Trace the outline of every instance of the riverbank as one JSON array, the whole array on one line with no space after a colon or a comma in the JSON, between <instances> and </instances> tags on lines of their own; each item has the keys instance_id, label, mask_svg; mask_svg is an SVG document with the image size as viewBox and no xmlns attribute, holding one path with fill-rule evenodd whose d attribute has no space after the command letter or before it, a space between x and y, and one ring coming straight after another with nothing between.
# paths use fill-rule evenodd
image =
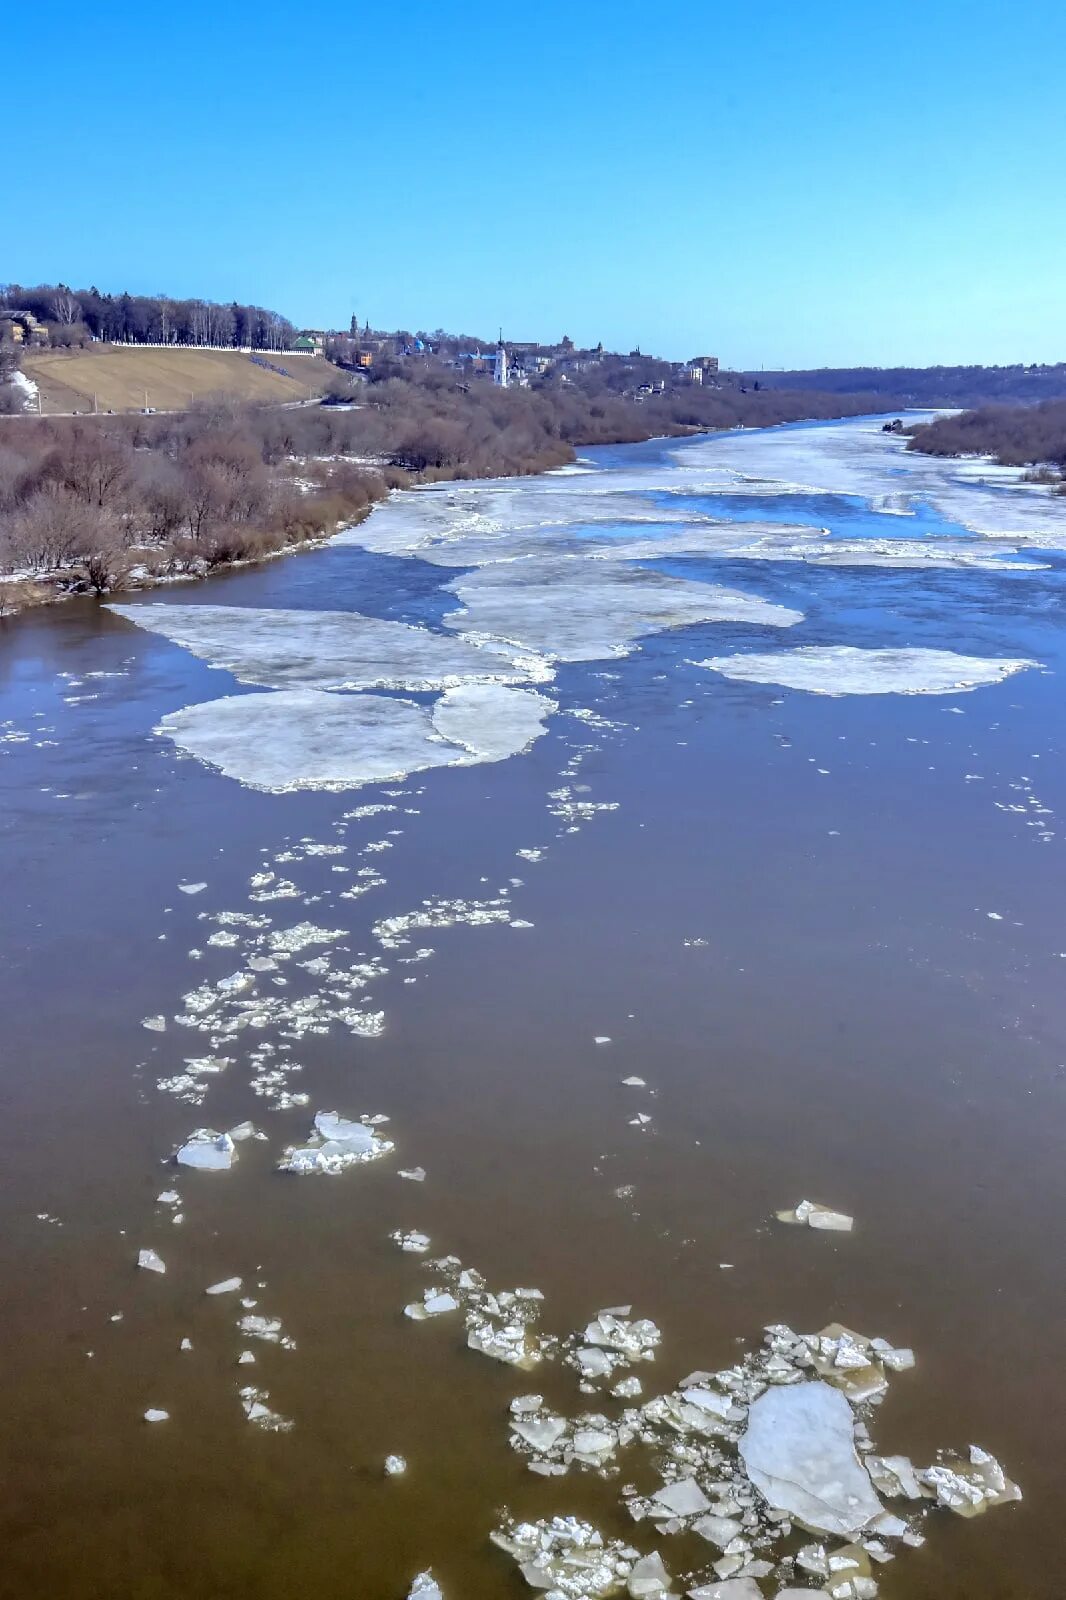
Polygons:
<instances>
[{"instance_id":1,"label":"riverbank","mask_svg":"<svg viewBox=\"0 0 1066 1600\"><path fill-rule=\"evenodd\" d=\"M545 391L497 391L486 385L472 393L396 379L369 386L373 401L353 411L325 406L301 413L243 409L221 404L180 417L98 418L44 422L30 431L0 427L0 618L78 594L116 594L209 577L212 573L317 545L359 521L394 489L437 483L526 476L574 463L577 449L856 413L859 403L803 394L712 393L680 408L676 398L641 404L612 395L581 394L576 385Z\"/></svg>"}]
</instances>

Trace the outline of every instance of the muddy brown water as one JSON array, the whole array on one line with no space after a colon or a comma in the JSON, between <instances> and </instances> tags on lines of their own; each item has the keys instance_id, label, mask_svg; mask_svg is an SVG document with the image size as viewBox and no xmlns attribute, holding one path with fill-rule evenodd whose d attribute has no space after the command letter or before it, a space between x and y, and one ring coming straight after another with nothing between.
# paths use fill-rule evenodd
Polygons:
<instances>
[{"instance_id":1,"label":"muddy brown water","mask_svg":"<svg viewBox=\"0 0 1066 1600\"><path fill-rule=\"evenodd\" d=\"M1022 1486L1025 1500L968 1523L943 1512L879 1577L887 1600L1049 1600L1061 1592L1062 1217L1066 1211L1066 1038L1061 840L1040 844L1010 804L1024 775L1053 812L1064 801L1060 680L1035 674L970 696L829 700L722 682L689 665L722 630L653 641L626 661L563 670L559 694L620 724L602 733L562 717L529 753L505 763L407 779L402 813L350 824L349 854L398 826L380 890L339 902L329 857L290 869L316 905L265 905L278 927L303 916L349 929L351 950L374 952L370 923L436 894L475 897L520 876L512 913L535 924L431 930L432 959L370 986L388 1021L382 1038L308 1037L296 1047L311 1107L275 1114L253 1098L239 1060L196 1109L155 1091L155 1079L206 1048L199 1034L145 1032L141 1018L178 1009L181 993L230 969L225 950L193 963L206 911L247 908L247 877L293 838L333 839L336 818L378 793L267 795L244 789L150 737L159 714L229 688L230 680L87 601L0 625L0 718L34 737L1 745L0 1185L3 1373L1 1595L166 1600L311 1592L401 1600L415 1572L431 1565L449 1600L505 1600L526 1586L486 1537L503 1505L522 1515L587 1514L613 1537L633 1531L617 1504L619 1480L535 1478L506 1444L509 1398L536 1389L572 1413L574 1377L557 1363L523 1375L466 1350L454 1318L416 1326L400 1315L427 1275L387 1239L395 1227L421 1228L499 1287L530 1283L545 1293L544 1328L565 1334L603 1306L629 1302L664 1331L645 1389L736 1360L772 1321L812 1331L834 1320L915 1348L917 1370L896 1378L871 1427L878 1447L928 1462L939 1447L986 1446ZM214 603L386 605L394 566L328 550L207 585ZM302 1137L314 1108L388 1113L398 1156L335 1179L288 1179L272 1171L278 1146ZM265 1284L259 1309L282 1316L296 1351L257 1346L257 1367L237 1370L233 1301L205 1298L204 1285L234 1273ZM226 1174L175 1173L164 1158L195 1125L225 1127L248 1115L270 1134ZM1016 592L983 615L1013 645L1052 654L1057 620L1050 577L1031 616ZM567 836L545 799L578 746L589 799L620 804ZM768 1220L805 1195L855 1214L853 1236L820 1236ZM296 1425L282 1436L249 1428L234 1393L248 1375ZM179 1187L186 1221L174 1228L153 1197ZM666 1560L694 1565L707 1548L664 1540ZM140 1246L165 1256L165 1278L134 1270ZM388 1452L408 1457L405 1477L382 1476ZM635 1072L656 1092L650 1101L619 1084ZM397 1180L396 1166L425 1166L424 1185ZM165 1406L169 1423L146 1426L145 1407ZM536 865L514 851L550 844ZM647 1133L627 1119L651 1109Z\"/></svg>"}]
</instances>

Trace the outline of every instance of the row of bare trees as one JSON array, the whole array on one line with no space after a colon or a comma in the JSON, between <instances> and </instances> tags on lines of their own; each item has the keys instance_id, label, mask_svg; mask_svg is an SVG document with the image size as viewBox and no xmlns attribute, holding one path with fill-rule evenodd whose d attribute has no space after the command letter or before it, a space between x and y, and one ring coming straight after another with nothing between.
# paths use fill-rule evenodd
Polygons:
<instances>
[{"instance_id":1,"label":"row of bare trees","mask_svg":"<svg viewBox=\"0 0 1066 1600\"><path fill-rule=\"evenodd\" d=\"M269 309L237 302L218 303L202 299L179 299L160 294L151 296L103 293L95 287L75 290L64 284L27 286L8 284L0 289L0 305L12 310L29 312L51 328L52 343L75 344L94 339L116 342L243 346L277 352L290 347L295 331L288 319Z\"/></svg>"}]
</instances>

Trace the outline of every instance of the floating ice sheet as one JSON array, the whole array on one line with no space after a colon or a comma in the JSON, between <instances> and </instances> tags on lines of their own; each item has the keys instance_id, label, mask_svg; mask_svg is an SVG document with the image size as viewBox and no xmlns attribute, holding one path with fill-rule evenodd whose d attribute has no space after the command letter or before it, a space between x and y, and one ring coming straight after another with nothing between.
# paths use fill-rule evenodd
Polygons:
<instances>
[{"instance_id":1,"label":"floating ice sheet","mask_svg":"<svg viewBox=\"0 0 1066 1600\"><path fill-rule=\"evenodd\" d=\"M854 1441L855 1419L846 1396L820 1380L770 1389L754 1401L738 1448L749 1477L773 1509L786 1512L811 1531L852 1538L882 1512L868 1473L856 1454Z\"/></svg>"},{"instance_id":2,"label":"floating ice sheet","mask_svg":"<svg viewBox=\"0 0 1066 1600\"><path fill-rule=\"evenodd\" d=\"M542 681L552 675L544 663L489 644L479 645L451 634L350 612L245 608L214 605L156 604L113 604L108 608L145 629L161 634L214 666L231 672L240 682L271 688L361 689L366 688L429 690L450 687L475 679L503 682Z\"/></svg>"},{"instance_id":3,"label":"floating ice sheet","mask_svg":"<svg viewBox=\"0 0 1066 1600\"><path fill-rule=\"evenodd\" d=\"M627 655L639 638L662 630L707 622L737 622L784 628L802 621L802 613L765 600L709 584L671 577L625 563L544 557L493 566L457 578L450 584L463 608L444 617L445 623L465 635L506 641L554 660L591 660Z\"/></svg>"},{"instance_id":4,"label":"floating ice sheet","mask_svg":"<svg viewBox=\"0 0 1066 1600\"><path fill-rule=\"evenodd\" d=\"M522 751L543 732L544 721L556 704L532 691L487 684L449 691L432 710L407 700L368 694L349 695L306 688L224 698L167 714L155 731L170 738L181 749L248 786L276 792L313 788L346 789L403 776L430 768L500 760Z\"/></svg>"},{"instance_id":5,"label":"floating ice sheet","mask_svg":"<svg viewBox=\"0 0 1066 1600\"><path fill-rule=\"evenodd\" d=\"M824 695L867 694L939 694L961 692L996 683L1013 674L1039 664L1031 659L974 657L937 649L867 649L848 646L809 647L769 654L741 654L711 658L693 663L734 680L777 685Z\"/></svg>"}]
</instances>

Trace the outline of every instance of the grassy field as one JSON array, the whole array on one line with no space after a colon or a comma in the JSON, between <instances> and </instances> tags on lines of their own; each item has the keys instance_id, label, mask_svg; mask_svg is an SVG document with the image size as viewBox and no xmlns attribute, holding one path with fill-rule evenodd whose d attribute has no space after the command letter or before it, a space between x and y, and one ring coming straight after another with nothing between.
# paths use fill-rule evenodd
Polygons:
<instances>
[{"instance_id":1,"label":"grassy field","mask_svg":"<svg viewBox=\"0 0 1066 1600\"><path fill-rule=\"evenodd\" d=\"M338 370L323 359L301 354L265 353L264 358L286 371L287 377L263 368L241 352L182 348L165 349L102 345L74 351L28 351L20 362L26 375L38 385L44 414L136 411L148 406L160 411L184 410L200 399L222 395L265 404L299 401L319 393Z\"/></svg>"}]
</instances>

